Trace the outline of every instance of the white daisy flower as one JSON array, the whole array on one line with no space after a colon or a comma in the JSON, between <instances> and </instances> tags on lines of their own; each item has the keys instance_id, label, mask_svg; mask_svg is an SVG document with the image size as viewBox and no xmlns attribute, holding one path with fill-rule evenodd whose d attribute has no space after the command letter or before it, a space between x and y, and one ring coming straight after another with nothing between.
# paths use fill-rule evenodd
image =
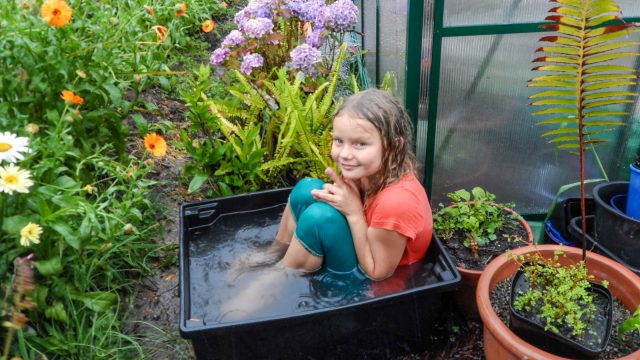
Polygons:
<instances>
[{"instance_id":1,"label":"white daisy flower","mask_svg":"<svg viewBox=\"0 0 640 360\"><path fill-rule=\"evenodd\" d=\"M0 167L0 193L4 192L9 194L13 194L13 192L28 193L28 188L33 185L33 181L30 179L31 173L27 170L23 170L13 164L10 164L4 167Z\"/></svg>"},{"instance_id":2,"label":"white daisy flower","mask_svg":"<svg viewBox=\"0 0 640 360\"><path fill-rule=\"evenodd\" d=\"M21 229L20 234L21 235L20 242L22 246L26 247L33 243L34 244L40 244L40 236L43 230L41 226L37 224L29 222L28 224Z\"/></svg>"},{"instance_id":3,"label":"white daisy flower","mask_svg":"<svg viewBox=\"0 0 640 360\"><path fill-rule=\"evenodd\" d=\"M24 155L21 153L26 153L30 151L28 147L28 143L29 139L25 137L19 137L12 133L8 132L0 133L0 164L4 161L11 163L13 163L24 158Z\"/></svg>"}]
</instances>

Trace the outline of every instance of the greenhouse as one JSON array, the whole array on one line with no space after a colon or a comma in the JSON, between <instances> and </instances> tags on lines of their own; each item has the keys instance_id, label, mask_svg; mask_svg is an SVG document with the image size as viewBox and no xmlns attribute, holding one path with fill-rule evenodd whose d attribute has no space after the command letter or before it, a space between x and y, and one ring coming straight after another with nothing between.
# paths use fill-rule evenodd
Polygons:
<instances>
[{"instance_id":1,"label":"greenhouse","mask_svg":"<svg viewBox=\"0 0 640 360\"><path fill-rule=\"evenodd\" d=\"M0 3L0 272L0 359L425 359L640 359L640 5L637 0L246 0L180 1L158 0L11 0Z\"/></svg>"}]
</instances>

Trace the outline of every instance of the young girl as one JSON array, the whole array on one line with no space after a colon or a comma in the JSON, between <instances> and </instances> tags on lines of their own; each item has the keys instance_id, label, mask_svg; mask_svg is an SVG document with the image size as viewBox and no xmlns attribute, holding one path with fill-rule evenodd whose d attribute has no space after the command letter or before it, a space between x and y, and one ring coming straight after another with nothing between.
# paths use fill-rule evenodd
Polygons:
<instances>
[{"instance_id":1,"label":"young girl","mask_svg":"<svg viewBox=\"0 0 640 360\"><path fill-rule=\"evenodd\" d=\"M331 155L343 176L338 175L331 167L325 171L333 183L324 183L318 179L304 178L293 189L283 215L276 238L281 247L289 244L281 264L287 267L312 271L323 267L333 272L344 273L359 269L372 280L382 280L392 275L398 266L416 262L424 256L430 243L432 234L432 217L428 198L416 174L416 163L412 148L411 124L400 103L390 93L371 88L349 97L338 111L333 122L333 141Z\"/></svg>"}]
</instances>

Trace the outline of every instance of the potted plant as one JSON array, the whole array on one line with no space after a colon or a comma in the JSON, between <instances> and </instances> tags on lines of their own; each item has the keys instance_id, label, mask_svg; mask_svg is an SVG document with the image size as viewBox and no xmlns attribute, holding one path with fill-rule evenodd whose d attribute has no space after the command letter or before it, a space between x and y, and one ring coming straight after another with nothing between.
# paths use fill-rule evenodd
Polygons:
<instances>
[{"instance_id":1,"label":"potted plant","mask_svg":"<svg viewBox=\"0 0 640 360\"><path fill-rule=\"evenodd\" d=\"M534 115L550 115L539 123L541 125L553 125L557 127L543 134L558 148L576 152L579 157L580 185L580 211L582 231L582 249L565 248L566 257L555 258L560 247L556 245L546 245L525 247L514 250L510 259L506 254L495 259L485 269L479 281L476 296L480 314L484 325L484 346L487 359L510 359L533 358L557 359L561 358L525 341L509 330L492 308L491 293L498 283L512 277L522 264L513 260L521 256L529 257L538 252L541 259L553 259L561 264L564 272L570 264L581 263L597 282L605 280L611 284L610 291L630 309L635 309L640 300L640 279L622 265L607 258L586 251L585 150L605 141L600 135L615 126L623 125L623 121L611 120L613 116L626 115L625 111L611 111L610 106L633 102L627 98L636 93L610 90L620 86L634 84L637 78L636 70L618 65L611 65L609 61L630 56L636 53L622 52L618 49L638 44L634 42L612 41L636 31L632 23L619 22L620 7L612 0L592 1L552 1L561 5L550 9L551 15L545 19L553 22L540 27L557 32L552 36L545 36L539 40L552 45L540 47L535 51L547 54L533 60L544 64L532 70L548 72L530 80L529 85L547 88L532 96L532 106L544 106ZM580 279L570 277L569 282L575 286ZM628 356L636 360L640 355L638 351Z\"/></svg>"},{"instance_id":2,"label":"potted plant","mask_svg":"<svg viewBox=\"0 0 640 360\"><path fill-rule=\"evenodd\" d=\"M512 205L495 202L495 195L479 187L475 187L469 192L463 189L447 194L452 201L450 205L446 207L440 203L440 210L433 215L435 235L442 239L445 245L456 261L456 266L462 277L461 285L454 295L454 301L458 309L462 311L468 318L478 318L477 306L474 300L474 295L478 280L485 265L493 258L501 254L506 250L533 243L533 234L528 224L521 216L511 209Z\"/></svg>"}]
</instances>

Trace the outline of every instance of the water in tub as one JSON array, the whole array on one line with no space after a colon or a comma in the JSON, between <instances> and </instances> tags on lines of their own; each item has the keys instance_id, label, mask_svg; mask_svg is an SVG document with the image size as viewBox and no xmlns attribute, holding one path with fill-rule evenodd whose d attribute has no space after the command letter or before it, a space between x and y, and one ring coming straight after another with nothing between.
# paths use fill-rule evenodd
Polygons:
<instances>
[{"instance_id":1,"label":"water in tub","mask_svg":"<svg viewBox=\"0 0 640 360\"><path fill-rule=\"evenodd\" d=\"M374 283L360 276L330 274L322 270L310 274L282 267L279 263L255 266L256 262L269 257L268 250L275 236L284 205L220 216L212 226L204 227L193 231L189 245L189 267L191 312L190 317L201 319L206 323L224 323L281 316L306 311L343 305L372 298L385 291L385 286L394 288L400 279L403 288L407 282L407 269L400 269L395 276L380 283ZM411 281L412 285L428 284L438 281L427 268L416 272L412 270Z\"/></svg>"}]
</instances>

